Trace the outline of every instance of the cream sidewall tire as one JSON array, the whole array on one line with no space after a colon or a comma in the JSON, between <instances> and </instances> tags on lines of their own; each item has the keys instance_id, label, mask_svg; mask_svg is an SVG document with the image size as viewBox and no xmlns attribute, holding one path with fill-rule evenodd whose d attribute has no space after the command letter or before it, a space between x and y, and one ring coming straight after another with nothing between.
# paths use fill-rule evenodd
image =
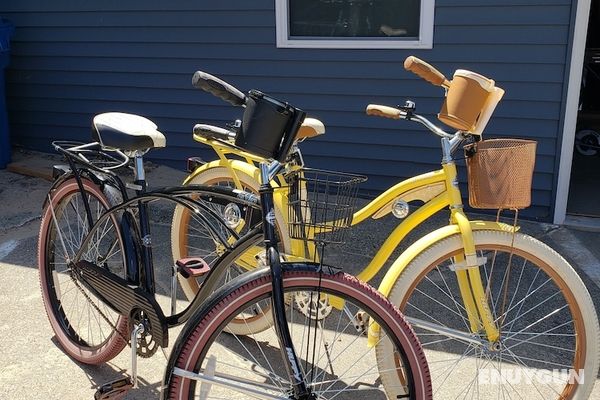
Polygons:
<instances>
[{"instance_id":1,"label":"cream sidewall tire","mask_svg":"<svg viewBox=\"0 0 600 400\"><path fill-rule=\"evenodd\" d=\"M569 288L574 299L581 312L586 339L585 344L586 348L584 365L585 377L584 382L576 387L573 399L587 399L593 388L598 372L600 331L596 311L591 298L584 284L576 272L563 257L546 245L532 237L517 233L515 237L514 247L524 253L535 256L552 269L563 281L565 286ZM447 259L450 255L463 248L460 235L455 235L432 244L409 264L394 285L389 296L390 301L395 305L400 306L404 301L414 283L429 267L443 256ZM512 233L488 230L473 232L476 246L495 245L510 247L512 238ZM384 344L377 348L378 367L385 370L393 365L393 359L385 356L389 351Z\"/></svg>"},{"instance_id":2,"label":"cream sidewall tire","mask_svg":"<svg viewBox=\"0 0 600 400\"><path fill-rule=\"evenodd\" d=\"M227 329L232 333L240 335L246 335L259 332L268 328L273 323L270 311L266 316L246 320L242 323L230 323ZM193 185L202 185L213 184L216 182L233 182L228 169L224 167L216 167L205 170L194 177L186 184ZM182 254L181 245L179 241L182 222L182 215L185 210L183 207L178 206L175 210L172 223L171 234L172 255L175 261L182 258ZM285 221L281 211L276 206L275 210L276 226L280 236L281 242L280 246L284 254L291 250L291 242L287 232ZM180 285L186 296L190 301L194 298L198 288L198 284L194 278L186 279L179 276ZM241 184L255 193L258 193L259 188L259 184L255 179L240 171L236 171Z\"/></svg>"}]
</instances>

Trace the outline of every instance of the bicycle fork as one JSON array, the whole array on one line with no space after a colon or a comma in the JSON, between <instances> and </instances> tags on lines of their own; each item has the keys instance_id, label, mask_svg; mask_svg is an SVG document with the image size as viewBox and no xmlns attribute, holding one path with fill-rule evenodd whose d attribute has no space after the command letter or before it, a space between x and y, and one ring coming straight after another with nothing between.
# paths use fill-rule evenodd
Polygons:
<instances>
[{"instance_id":1,"label":"bicycle fork","mask_svg":"<svg viewBox=\"0 0 600 400\"><path fill-rule=\"evenodd\" d=\"M456 165L452 162L445 162L443 166L446 178L446 185L448 193L451 212L451 223L458 225L463 246L463 252L454 258L454 264L451 266L455 271L460 292L466 311L472 333L478 333L482 326L489 342L497 342L500 337L500 333L488 304L488 300L483 285L479 268L486 260L477 256L473 235L470 222L463 211L462 198L458 187Z\"/></svg>"},{"instance_id":2,"label":"bicycle fork","mask_svg":"<svg viewBox=\"0 0 600 400\"><path fill-rule=\"evenodd\" d=\"M294 398L300 400L308 400L314 398L306 384L304 375L301 369L299 359L295 351L288 326L285 312L286 308L284 299L283 272L277 247L278 240L275 233L275 220L273 196L273 189L269 184L270 176L273 172L265 162L261 166L261 174L262 182L259 190L263 217L263 225L267 255L272 277L272 294L271 299L275 330L278 338L282 358L293 389Z\"/></svg>"},{"instance_id":3,"label":"bicycle fork","mask_svg":"<svg viewBox=\"0 0 600 400\"><path fill-rule=\"evenodd\" d=\"M478 332L482 326L490 342L496 342L500 336L499 330L496 324L488 303L488 299L483 284L479 266L486 262L485 258L477 257L474 244L473 237L469 222L462 212L452 215L460 229L463 245L464 253L455 257L455 263L453 267L457 276L457 280L460 292L467 314L472 333Z\"/></svg>"}]
</instances>

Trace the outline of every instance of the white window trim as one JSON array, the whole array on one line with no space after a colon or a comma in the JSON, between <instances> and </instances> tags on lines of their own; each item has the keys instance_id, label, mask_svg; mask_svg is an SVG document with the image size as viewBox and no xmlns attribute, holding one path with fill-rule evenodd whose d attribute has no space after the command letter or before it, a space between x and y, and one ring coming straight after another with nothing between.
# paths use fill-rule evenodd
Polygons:
<instances>
[{"instance_id":1,"label":"white window trim","mask_svg":"<svg viewBox=\"0 0 600 400\"><path fill-rule=\"evenodd\" d=\"M421 17L420 26L420 36L418 40L396 40L354 39L349 38L344 40L328 39L290 39L289 34L288 7L288 0L275 0L276 26L277 48L327 48L350 49L431 49L433 45L434 19L435 0L421 0L421 8L420 13Z\"/></svg>"}]
</instances>

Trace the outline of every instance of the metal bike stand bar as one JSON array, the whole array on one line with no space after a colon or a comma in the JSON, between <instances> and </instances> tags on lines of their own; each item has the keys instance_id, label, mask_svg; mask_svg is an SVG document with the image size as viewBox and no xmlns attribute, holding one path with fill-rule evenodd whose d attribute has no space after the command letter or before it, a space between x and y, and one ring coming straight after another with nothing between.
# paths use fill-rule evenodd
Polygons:
<instances>
[{"instance_id":1,"label":"metal bike stand bar","mask_svg":"<svg viewBox=\"0 0 600 400\"><path fill-rule=\"evenodd\" d=\"M145 329L143 324L141 323L136 325L132 331L131 336L131 354L132 358L131 361L132 369L131 373L132 379L132 384L133 388L137 388L137 335L143 333Z\"/></svg>"}]
</instances>

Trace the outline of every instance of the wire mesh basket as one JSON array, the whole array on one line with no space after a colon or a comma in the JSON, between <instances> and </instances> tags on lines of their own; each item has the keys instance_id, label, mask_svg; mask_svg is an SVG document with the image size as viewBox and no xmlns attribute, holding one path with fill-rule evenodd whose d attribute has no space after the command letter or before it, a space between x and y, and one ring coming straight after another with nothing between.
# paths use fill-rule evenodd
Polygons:
<instances>
[{"instance_id":1,"label":"wire mesh basket","mask_svg":"<svg viewBox=\"0 0 600 400\"><path fill-rule=\"evenodd\" d=\"M301 169L287 176L286 180L290 184L288 196L288 229L290 238L316 242L321 244L332 243L343 243L345 229L351 225L359 184L367 180L365 176L314 169Z\"/></svg>"},{"instance_id":2,"label":"wire mesh basket","mask_svg":"<svg viewBox=\"0 0 600 400\"><path fill-rule=\"evenodd\" d=\"M492 139L478 142L465 146L466 162L468 175L469 203L473 208L490 209L520 209L528 207L531 203L531 192L532 180L535 163L536 142L531 140L511 139Z\"/></svg>"}]
</instances>

